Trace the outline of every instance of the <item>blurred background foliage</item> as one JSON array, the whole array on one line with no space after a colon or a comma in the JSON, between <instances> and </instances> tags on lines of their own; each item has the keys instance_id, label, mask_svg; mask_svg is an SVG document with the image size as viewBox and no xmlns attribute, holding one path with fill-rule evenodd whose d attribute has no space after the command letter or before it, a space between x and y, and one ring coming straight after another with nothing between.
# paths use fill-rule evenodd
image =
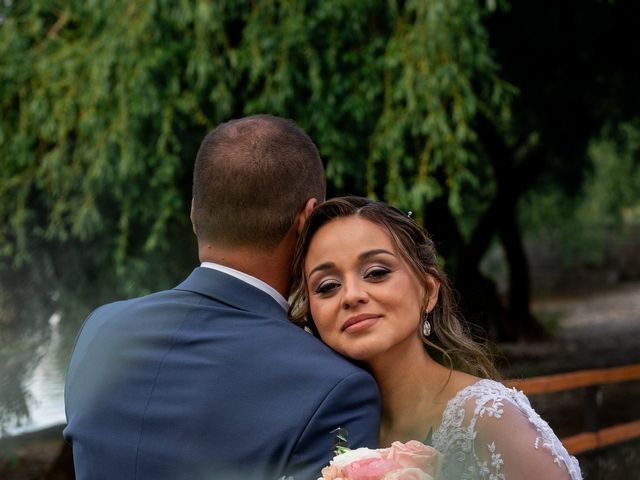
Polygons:
<instances>
[{"instance_id":1,"label":"blurred background foliage","mask_svg":"<svg viewBox=\"0 0 640 480\"><path fill-rule=\"evenodd\" d=\"M602 246L606 236L640 222L640 86L637 18L640 5L630 0L532 1L415 0L306 2L301 0L260 1L150 0L145 2L78 0L0 1L0 363L10 364L6 378L22 378L30 361L13 362L19 349L30 359L47 338L47 321L54 312L60 314L68 345L88 311L101 303L173 286L197 264L196 247L188 219L193 161L201 139L221 121L263 111L294 119L315 139L326 165L330 194L371 195L411 212L431 232L459 292L466 317L496 339L529 338L546 334L530 312L531 268L526 246L533 243L557 250L563 262L598 266L610 260ZM501 250L506 268L502 285L481 263L496 248ZM21 402L0 398L0 406L12 403L19 412Z\"/></svg>"}]
</instances>

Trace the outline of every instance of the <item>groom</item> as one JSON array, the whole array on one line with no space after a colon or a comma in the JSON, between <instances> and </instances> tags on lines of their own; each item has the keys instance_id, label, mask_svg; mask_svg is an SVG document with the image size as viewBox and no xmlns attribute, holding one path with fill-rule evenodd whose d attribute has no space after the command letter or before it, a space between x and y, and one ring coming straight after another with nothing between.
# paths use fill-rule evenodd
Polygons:
<instances>
[{"instance_id":1,"label":"groom","mask_svg":"<svg viewBox=\"0 0 640 480\"><path fill-rule=\"evenodd\" d=\"M314 480L331 458L335 437L331 432L339 426L348 430L351 447L376 446L379 420L379 397L373 378L340 357L309 334L287 321L289 270L296 239L307 216L324 196L324 172L318 152L310 138L291 121L268 115L256 115L221 124L203 140L195 162L191 218L198 243L201 266L174 289L100 307L87 318L77 339L66 379L65 404L68 424L63 433L72 446L77 479L274 479L284 476Z\"/></svg>"}]
</instances>

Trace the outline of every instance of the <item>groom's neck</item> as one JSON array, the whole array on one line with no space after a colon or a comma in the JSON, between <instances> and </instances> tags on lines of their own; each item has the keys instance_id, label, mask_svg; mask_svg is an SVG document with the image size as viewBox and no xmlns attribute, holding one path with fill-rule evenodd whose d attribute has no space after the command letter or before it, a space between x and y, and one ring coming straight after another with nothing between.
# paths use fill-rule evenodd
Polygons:
<instances>
[{"instance_id":1,"label":"groom's neck","mask_svg":"<svg viewBox=\"0 0 640 480\"><path fill-rule=\"evenodd\" d=\"M272 287L286 298L289 294L290 266L292 259L292 248L283 248L282 244L272 249L267 250L250 247L222 247L208 243L204 243L199 246L199 257L201 262L213 262L245 273L261 280Z\"/></svg>"}]
</instances>

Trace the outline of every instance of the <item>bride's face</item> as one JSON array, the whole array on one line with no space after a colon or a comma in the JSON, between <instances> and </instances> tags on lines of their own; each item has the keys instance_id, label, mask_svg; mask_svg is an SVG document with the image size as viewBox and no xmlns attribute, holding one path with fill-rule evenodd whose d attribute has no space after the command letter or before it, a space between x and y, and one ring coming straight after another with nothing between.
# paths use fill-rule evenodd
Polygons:
<instances>
[{"instance_id":1,"label":"bride's face","mask_svg":"<svg viewBox=\"0 0 640 480\"><path fill-rule=\"evenodd\" d=\"M339 353L351 358L364 361L373 361L377 356L397 352L406 352L408 348L423 347L418 332L418 326L425 308L425 289L414 273L398 253L390 237L382 227L358 217L347 217L333 220L320 228L310 242L305 263L305 274L309 291L310 310L321 339Z\"/></svg>"}]
</instances>

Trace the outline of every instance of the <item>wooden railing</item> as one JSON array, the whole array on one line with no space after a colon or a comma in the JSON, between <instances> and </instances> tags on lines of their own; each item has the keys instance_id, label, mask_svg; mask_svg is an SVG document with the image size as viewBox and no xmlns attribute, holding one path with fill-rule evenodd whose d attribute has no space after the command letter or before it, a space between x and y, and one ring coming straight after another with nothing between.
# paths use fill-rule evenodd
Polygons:
<instances>
[{"instance_id":1,"label":"wooden railing","mask_svg":"<svg viewBox=\"0 0 640 480\"><path fill-rule=\"evenodd\" d=\"M527 396L552 393L582 388L586 390L584 410L584 432L561 439L568 451L574 455L601 448L640 437L640 419L617 425L599 429L597 414L600 395L600 386L640 380L640 363L626 366L578 371L573 372L546 376L535 377L519 380L508 380L503 383L507 385L522 390Z\"/></svg>"}]
</instances>

